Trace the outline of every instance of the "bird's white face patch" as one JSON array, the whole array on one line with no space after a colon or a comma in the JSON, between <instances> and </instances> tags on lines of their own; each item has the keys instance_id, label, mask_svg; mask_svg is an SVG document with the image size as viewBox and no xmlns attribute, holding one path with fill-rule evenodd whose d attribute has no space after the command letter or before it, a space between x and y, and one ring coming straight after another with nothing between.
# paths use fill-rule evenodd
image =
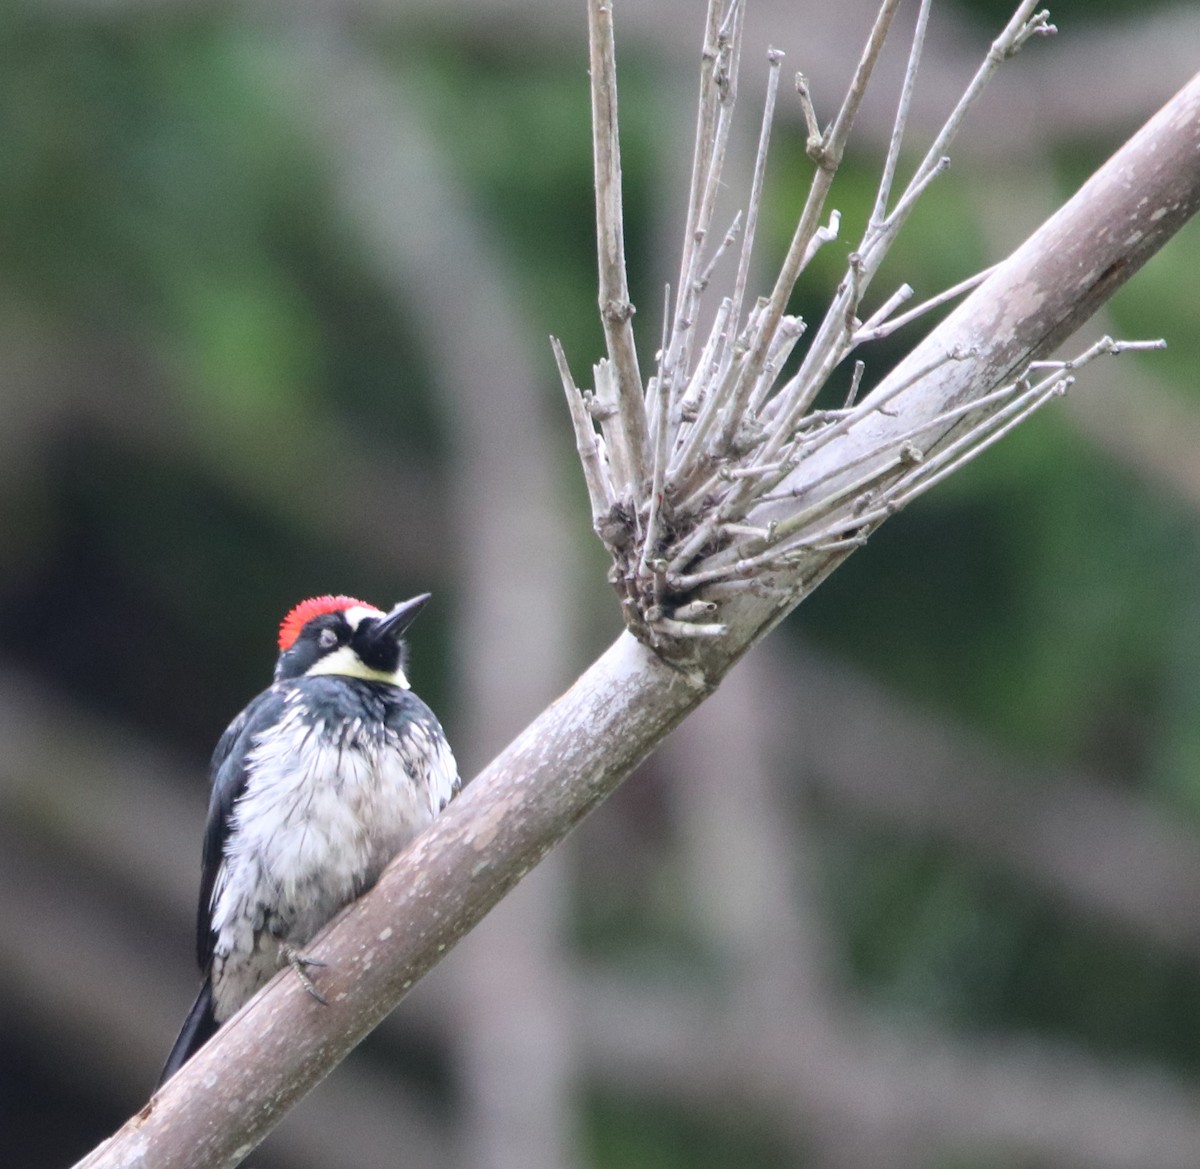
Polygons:
<instances>
[{"instance_id":1,"label":"bird's white face patch","mask_svg":"<svg viewBox=\"0 0 1200 1169\"><path fill-rule=\"evenodd\" d=\"M406 689L410 689L410 684L402 669L391 672L369 668L347 644L338 648L322 657L307 670L308 675L334 675L388 683ZM369 618L380 620L387 615L377 609L367 606L354 606L345 610L344 616L351 628L357 630L362 621Z\"/></svg>"},{"instance_id":2,"label":"bird's white face patch","mask_svg":"<svg viewBox=\"0 0 1200 1169\"><path fill-rule=\"evenodd\" d=\"M369 617L379 619L385 616L384 612L369 606L354 606L344 610L344 616L351 628L356 630L364 619Z\"/></svg>"},{"instance_id":3,"label":"bird's white face patch","mask_svg":"<svg viewBox=\"0 0 1200 1169\"><path fill-rule=\"evenodd\" d=\"M342 646L320 658L307 672L307 676L320 675L334 675L388 683L406 689L410 689L410 684L402 669L391 672L369 668L349 646Z\"/></svg>"}]
</instances>

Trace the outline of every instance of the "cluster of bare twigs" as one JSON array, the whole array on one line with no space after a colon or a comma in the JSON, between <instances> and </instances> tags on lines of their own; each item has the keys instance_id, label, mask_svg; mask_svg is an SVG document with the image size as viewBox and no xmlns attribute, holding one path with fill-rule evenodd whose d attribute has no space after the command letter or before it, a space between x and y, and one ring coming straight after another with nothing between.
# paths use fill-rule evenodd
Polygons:
<instances>
[{"instance_id":1,"label":"cluster of bare twigs","mask_svg":"<svg viewBox=\"0 0 1200 1169\"><path fill-rule=\"evenodd\" d=\"M697 130L678 286L667 290L663 337L654 373L644 387L635 350L624 258L611 0L589 0L601 312L609 355L594 367L594 391L579 391L556 341L555 352L570 408L597 532L613 557L613 573L631 630L660 651L685 651L689 640L723 633L717 614L721 596L732 590L775 588L772 574L812 556L860 545L875 526L1070 386L1074 369L1100 355L1143 343L1098 342L1072 362L1039 363L987 397L943 412L880 447L862 449L800 488L788 482L801 463L838 440L943 363L970 360L971 350L944 351L911 377L856 402L866 367L856 360L848 396L840 409L813 409L832 373L861 345L879 339L982 282L986 270L901 313L914 292L906 283L862 320L862 304L881 263L921 195L948 165L947 149L993 73L1031 38L1056 31L1034 0L1023 0L898 196L896 177L932 0L920 4L888 149L871 214L827 310L793 373L787 363L807 327L786 309L795 284L818 250L839 233L839 212L824 210L854 119L900 0L883 1L840 110L822 130L804 77L795 78L815 170L792 240L769 295L746 303L783 54L768 51L768 86L746 212L713 244L712 226L736 96L745 0L709 0L701 69ZM711 282L720 260L736 251L731 287L717 301ZM703 338L698 327L703 311L711 323Z\"/></svg>"}]
</instances>

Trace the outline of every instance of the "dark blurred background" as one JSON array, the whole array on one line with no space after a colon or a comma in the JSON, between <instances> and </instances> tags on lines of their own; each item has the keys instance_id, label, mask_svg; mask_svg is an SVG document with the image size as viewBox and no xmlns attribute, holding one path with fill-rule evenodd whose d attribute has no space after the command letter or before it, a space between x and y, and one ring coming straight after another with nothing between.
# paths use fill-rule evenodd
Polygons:
<instances>
[{"instance_id":1,"label":"dark blurred background","mask_svg":"<svg viewBox=\"0 0 1200 1169\"><path fill-rule=\"evenodd\" d=\"M588 513L546 335L561 335L581 384L597 356L584 6L551 0L260 0L8 0L0 15L0 1165L66 1167L143 1104L197 985L191 942L209 753L225 723L270 677L278 619L305 595L348 591L383 606L424 589L436 597L413 634L413 681L445 721L468 776L571 680L620 627ZM1071 395L887 527L752 657L670 743L502 906L250 1159L260 1169L769 1169L1019 1169L1194 1166L1200 1158L1200 319L1200 234L1191 226L1138 276L1083 336L1167 337L1171 349L1094 366ZM1054 6L1060 37L1031 46L1003 72L880 278L879 301L905 279L924 297L1005 255L1190 75L1200 40L1196 6L1076 0ZM648 367L684 204L702 6L697 0L661 0L617 9L631 280ZM729 208L749 173L769 43L809 75L822 118L833 113L872 15L867 1L754 0L748 24ZM867 213L905 49L896 39L833 197L844 223L797 295L796 310L817 317ZM912 130L922 149L1008 14L1007 0L938 5ZM761 261L781 255L808 181L801 119L789 96L776 131ZM918 335L908 329L871 360L881 370Z\"/></svg>"}]
</instances>

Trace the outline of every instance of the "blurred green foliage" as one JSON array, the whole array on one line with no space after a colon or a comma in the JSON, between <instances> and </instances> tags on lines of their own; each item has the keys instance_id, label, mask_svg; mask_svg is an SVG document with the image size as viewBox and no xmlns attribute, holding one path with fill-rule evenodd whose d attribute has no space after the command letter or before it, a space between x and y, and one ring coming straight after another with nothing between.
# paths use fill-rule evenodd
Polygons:
<instances>
[{"instance_id":1,"label":"blurred green foliage","mask_svg":"<svg viewBox=\"0 0 1200 1169\"><path fill-rule=\"evenodd\" d=\"M829 835L829 886L837 920L846 924L846 954L858 988L897 1014L952 1026L958 1032L977 1035L1038 1034L1120 1062L1163 1062L1190 1076L1200 1071L1200 1026L1191 1007L1200 988L1193 962L1163 947L1154 946L1103 923L1085 921L987 864L934 841L915 848L912 840L880 831Z\"/></svg>"},{"instance_id":2,"label":"blurred green foliage","mask_svg":"<svg viewBox=\"0 0 1200 1169\"><path fill-rule=\"evenodd\" d=\"M795 1152L772 1137L769 1122L741 1109L734 1120L685 1108L673 1101L621 1096L601 1090L590 1094L587 1110L587 1135L597 1169L727 1169L732 1166L744 1166L756 1169L787 1169L795 1164Z\"/></svg>"}]
</instances>

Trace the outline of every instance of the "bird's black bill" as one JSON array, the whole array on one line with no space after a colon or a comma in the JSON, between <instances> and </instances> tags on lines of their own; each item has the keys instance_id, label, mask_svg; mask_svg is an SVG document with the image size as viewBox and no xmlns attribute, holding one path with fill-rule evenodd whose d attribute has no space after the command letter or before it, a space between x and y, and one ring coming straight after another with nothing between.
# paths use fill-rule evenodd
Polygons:
<instances>
[{"instance_id":1,"label":"bird's black bill","mask_svg":"<svg viewBox=\"0 0 1200 1169\"><path fill-rule=\"evenodd\" d=\"M431 598L431 594L425 593L399 604L377 623L372 632L374 638L389 637L398 641L404 634L420 612Z\"/></svg>"}]
</instances>

